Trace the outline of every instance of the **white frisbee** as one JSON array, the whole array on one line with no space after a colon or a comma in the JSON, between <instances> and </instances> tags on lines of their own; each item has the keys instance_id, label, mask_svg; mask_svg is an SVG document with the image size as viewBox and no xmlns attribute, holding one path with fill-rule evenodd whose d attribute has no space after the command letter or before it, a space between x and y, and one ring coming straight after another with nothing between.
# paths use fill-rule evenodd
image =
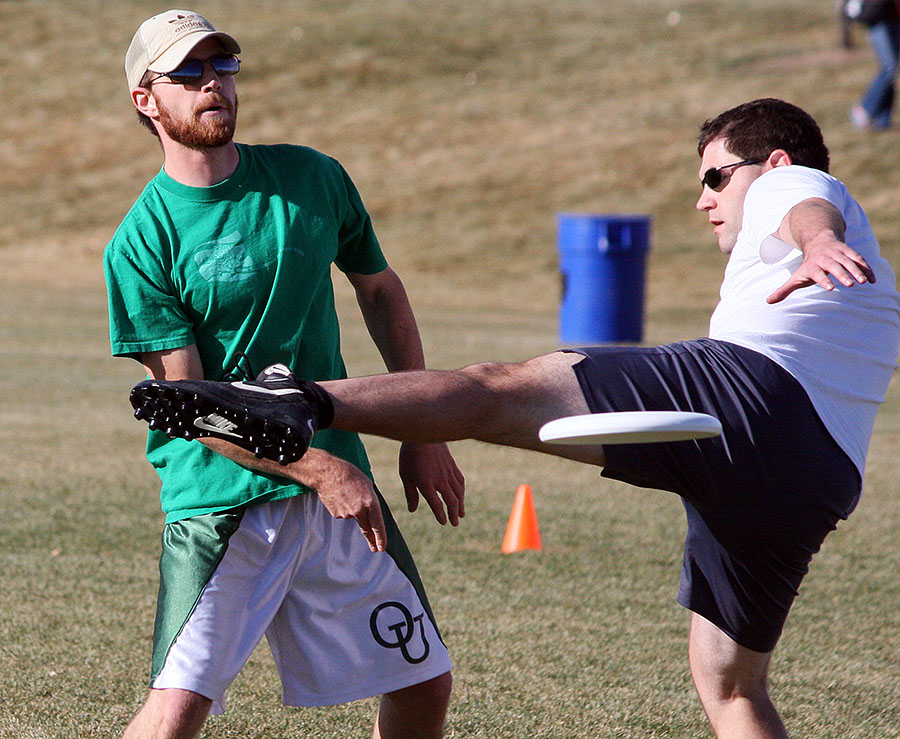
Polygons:
<instances>
[{"instance_id":1,"label":"white frisbee","mask_svg":"<svg viewBox=\"0 0 900 739\"><path fill-rule=\"evenodd\" d=\"M678 411L628 411L587 414L560 418L544 424L539 431L539 440L551 444L620 444L677 441L713 437L721 434L722 428L719 420L708 414Z\"/></svg>"}]
</instances>

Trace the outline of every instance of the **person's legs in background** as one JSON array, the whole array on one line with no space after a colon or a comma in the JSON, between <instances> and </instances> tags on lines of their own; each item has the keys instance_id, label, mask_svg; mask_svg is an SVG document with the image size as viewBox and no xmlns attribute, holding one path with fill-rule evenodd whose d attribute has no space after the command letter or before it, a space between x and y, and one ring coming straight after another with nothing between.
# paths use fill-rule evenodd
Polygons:
<instances>
[{"instance_id":1,"label":"person's legs in background","mask_svg":"<svg viewBox=\"0 0 900 739\"><path fill-rule=\"evenodd\" d=\"M857 127L881 129L890 127L895 93L895 84L900 56L900 18L873 25L868 32L869 41L878 61L879 69L862 98L861 102L851 110L851 118Z\"/></svg>"}]
</instances>

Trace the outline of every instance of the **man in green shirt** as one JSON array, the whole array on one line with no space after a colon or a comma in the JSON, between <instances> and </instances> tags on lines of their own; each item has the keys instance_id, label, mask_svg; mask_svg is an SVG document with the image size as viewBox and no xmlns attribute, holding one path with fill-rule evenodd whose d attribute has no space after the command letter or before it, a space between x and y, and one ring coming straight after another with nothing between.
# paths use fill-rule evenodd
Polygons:
<instances>
[{"instance_id":1,"label":"man in green shirt","mask_svg":"<svg viewBox=\"0 0 900 739\"><path fill-rule=\"evenodd\" d=\"M333 262L353 284L368 329L390 371L424 368L424 356L415 320L401 281L387 265L357 190L338 162L305 146L246 146L233 141L237 110L234 76L240 68L238 43L193 12L172 10L143 22L125 57L130 94L142 122L159 138L166 161L124 218L105 252L112 353L138 360L152 379L237 379L242 371L282 361L307 380L345 378L330 272ZM357 434L323 429L301 461L285 466L212 438L199 445L168 438L162 429L149 432L146 455L161 477L161 505L166 516L150 695L125 736L195 736L210 713L224 712L224 692L265 633L281 675L287 705L327 705L383 693L374 736L440 737L450 693L450 663L410 554L392 521L386 539L366 541L360 534L372 517L391 517L381 497L358 494L362 486L373 490L368 460ZM463 514L464 481L445 444L413 444L401 448L401 473L411 511L422 492L439 522L457 524Z\"/></svg>"}]
</instances>

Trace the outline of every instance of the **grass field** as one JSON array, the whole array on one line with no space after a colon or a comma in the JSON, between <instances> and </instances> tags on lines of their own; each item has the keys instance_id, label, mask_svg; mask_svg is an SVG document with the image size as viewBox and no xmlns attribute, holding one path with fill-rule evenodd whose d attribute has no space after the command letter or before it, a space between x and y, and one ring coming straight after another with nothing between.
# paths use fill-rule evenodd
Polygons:
<instances>
[{"instance_id":1,"label":"grass field","mask_svg":"<svg viewBox=\"0 0 900 739\"><path fill-rule=\"evenodd\" d=\"M655 219L647 288L646 343L702 336L725 265L693 204L697 194L694 137L700 121L746 99L772 94L798 103L819 119L832 150L832 168L867 208L886 255L900 265L896 216L900 183L897 132L862 136L845 119L875 67L860 31L855 50L841 50L831 2L824 0L605 0L407 0L203 2L193 5L244 45L239 139L306 143L339 158L353 176L371 211L389 259L405 279L418 314L431 366L450 367L485 359L518 359L554 349L559 288L554 238L557 211L646 212ZM100 254L117 223L161 162L157 146L132 118L122 72L123 53L138 23L166 3L6 0L0 8L0 501L0 738L108 737L119 731L143 701L153 619L160 525L156 478L142 457L144 428L131 418L126 391L142 376L137 364L109 358ZM460 529L439 528L425 513L406 515L395 468L396 444L367 439L378 478L413 549L455 663L455 693L448 721L449 737L708 737L686 667L686 613L674 603L684 525L677 499L603 480L594 468L470 442L453 445L468 482L468 515ZM772 690L795 737L900 737L900 558L896 482L900 477L900 393L895 382L876 426L863 501L815 559L774 660ZM365 737L375 701L317 710L283 709L272 660L262 646L232 688L228 713L207 723L206 737ZM502 556L500 546L516 485L533 485L544 551ZM380 370L345 285L338 289L347 361L353 375Z\"/></svg>"}]
</instances>

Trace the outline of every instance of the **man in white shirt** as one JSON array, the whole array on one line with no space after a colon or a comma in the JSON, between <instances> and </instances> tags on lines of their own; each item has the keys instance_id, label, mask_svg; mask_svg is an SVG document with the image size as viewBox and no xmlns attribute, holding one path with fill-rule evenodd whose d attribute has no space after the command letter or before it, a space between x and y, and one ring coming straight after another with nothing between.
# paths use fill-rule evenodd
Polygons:
<instances>
[{"instance_id":1,"label":"man in white shirt","mask_svg":"<svg viewBox=\"0 0 900 739\"><path fill-rule=\"evenodd\" d=\"M238 436L245 422L266 420L265 389L293 385L304 399L289 405L294 413L332 419L337 428L421 442L471 438L554 454L602 466L604 475L637 485L676 493L683 498L688 524L678 601L692 612L688 662L709 723L719 736L786 737L786 729L767 692L767 667L798 588L824 538L857 505L875 413L896 367L900 330L900 296L863 211L840 182L827 174L829 158L819 127L807 113L781 100L763 99L740 105L703 124L699 139L701 195L696 207L707 215L722 251L731 254L708 338L656 347L593 347L564 350L519 363L482 363L451 372L421 371L312 384L293 380L287 367L273 372L278 384L264 374L242 387L217 383L139 383L131 400L146 416L186 434L196 413L190 404L167 403L167 397L189 390L196 402L236 419ZM545 422L568 415L633 410L670 410L709 413L723 424L721 437L669 443L567 447L541 444L537 432ZM381 522L348 509L371 542L384 537Z\"/></svg>"}]
</instances>

